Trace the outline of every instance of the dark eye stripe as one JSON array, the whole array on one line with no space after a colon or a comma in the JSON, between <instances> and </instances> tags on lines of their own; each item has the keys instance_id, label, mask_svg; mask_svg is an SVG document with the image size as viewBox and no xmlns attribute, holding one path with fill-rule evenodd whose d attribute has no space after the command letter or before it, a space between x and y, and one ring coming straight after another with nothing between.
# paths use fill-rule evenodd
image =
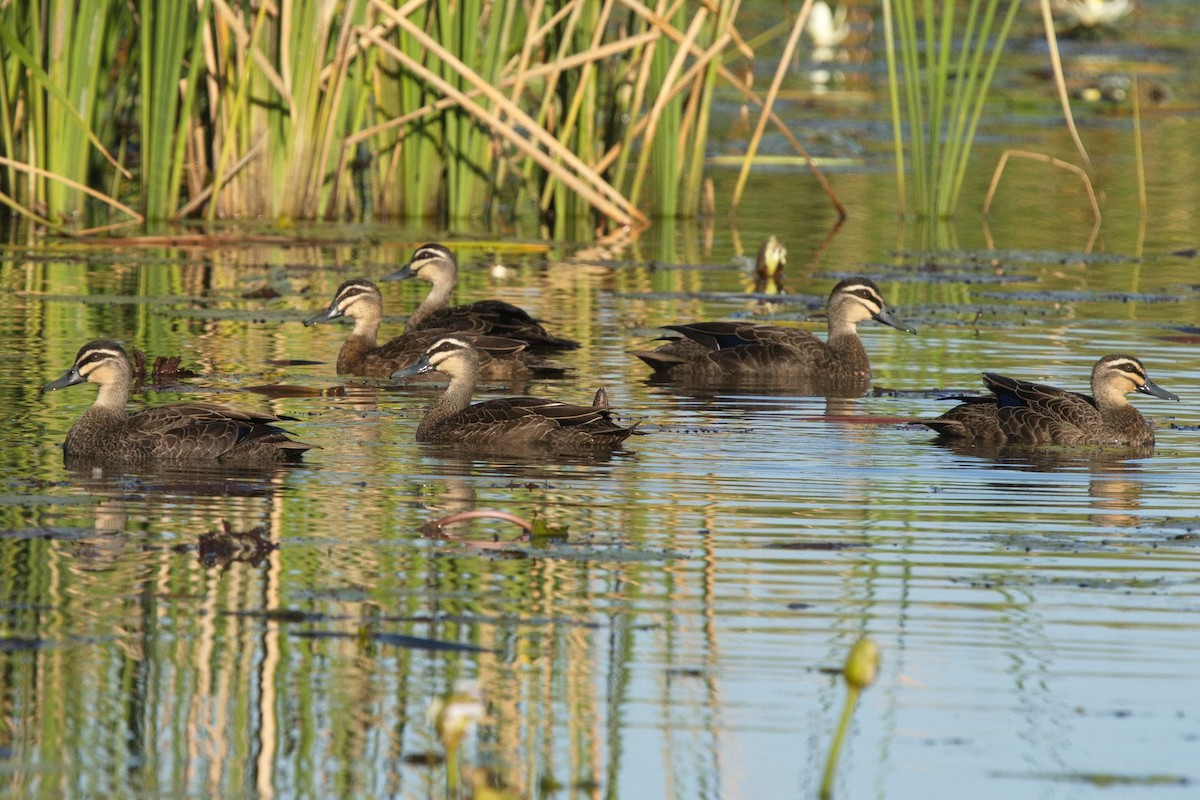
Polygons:
<instances>
[{"instance_id":1,"label":"dark eye stripe","mask_svg":"<svg viewBox=\"0 0 1200 800\"><path fill-rule=\"evenodd\" d=\"M1135 362L1126 360L1110 362L1110 368L1125 372L1140 379L1144 379L1146 375L1144 368Z\"/></svg>"},{"instance_id":2,"label":"dark eye stripe","mask_svg":"<svg viewBox=\"0 0 1200 800\"><path fill-rule=\"evenodd\" d=\"M113 351L103 350L92 350L87 352L77 359L76 364L77 368L82 369L86 366L90 366L112 359L119 358L121 355Z\"/></svg>"},{"instance_id":3,"label":"dark eye stripe","mask_svg":"<svg viewBox=\"0 0 1200 800\"><path fill-rule=\"evenodd\" d=\"M343 285L334 301L340 304L362 297L369 297L378 293L377 288L372 285L365 282L360 282L343 284Z\"/></svg>"},{"instance_id":4,"label":"dark eye stripe","mask_svg":"<svg viewBox=\"0 0 1200 800\"><path fill-rule=\"evenodd\" d=\"M429 349L428 354L430 357L441 354L450 354L464 350L468 345L460 340L447 338L438 341L434 346Z\"/></svg>"},{"instance_id":5,"label":"dark eye stripe","mask_svg":"<svg viewBox=\"0 0 1200 800\"><path fill-rule=\"evenodd\" d=\"M880 294L871 287L856 284L845 288L845 292L860 299L865 300L874 305L881 308L884 306L884 301Z\"/></svg>"},{"instance_id":6,"label":"dark eye stripe","mask_svg":"<svg viewBox=\"0 0 1200 800\"><path fill-rule=\"evenodd\" d=\"M445 247L429 245L421 247L415 252L411 262L414 268L419 266L417 262L422 261L428 261L444 259L451 257L449 252Z\"/></svg>"}]
</instances>

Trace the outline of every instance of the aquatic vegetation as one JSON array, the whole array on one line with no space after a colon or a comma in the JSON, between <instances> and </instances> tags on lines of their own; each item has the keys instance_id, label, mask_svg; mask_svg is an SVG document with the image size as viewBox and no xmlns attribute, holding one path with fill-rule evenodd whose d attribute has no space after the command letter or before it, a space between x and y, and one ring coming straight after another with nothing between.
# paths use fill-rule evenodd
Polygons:
<instances>
[{"instance_id":1,"label":"aquatic vegetation","mask_svg":"<svg viewBox=\"0 0 1200 800\"><path fill-rule=\"evenodd\" d=\"M735 28L737 3L732 0L659 14L642 5L598 5L584 0L528 6L470 0L460 3L305 0L281 5L184 4L176 14L113 0L37 0L0 7L0 132L6 156L0 163L0 201L42 227L61 230L187 217L305 219L359 216L462 219L532 208L559 226L595 215L608 227L647 225L647 213L692 215L700 207L712 96L720 79L753 98L750 88L723 63L731 51L752 55Z\"/></svg>"},{"instance_id":2,"label":"aquatic vegetation","mask_svg":"<svg viewBox=\"0 0 1200 800\"><path fill-rule=\"evenodd\" d=\"M829 800L833 795L833 782L842 746L861 692L872 684L877 677L881 661L881 652L877 644L868 637L862 636L849 651L842 670L842 676L846 682L847 693L838 727L827 759L819 795L822 800Z\"/></svg>"},{"instance_id":3,"label":"aquatic vegetation","mask_svg":"<svg viewBox=\"0 0 1200 800\"><path fill-rule=\"evenodd\" d=\"M942 12L934 14L931 4L905 0L886 0L883 4L884 28L892 109L898 190L902 211L907 205L904 128L907 124L909 158L912 163L914 206L918 217L946 218L954 215L966 173L966 167L991 82L1013 22L1021 6L1020 0L987 3L972 0L960 28L954 4L944 4ZM923 19L918 19L918 9L924 6Z\"/></svg>"}]
</instances>

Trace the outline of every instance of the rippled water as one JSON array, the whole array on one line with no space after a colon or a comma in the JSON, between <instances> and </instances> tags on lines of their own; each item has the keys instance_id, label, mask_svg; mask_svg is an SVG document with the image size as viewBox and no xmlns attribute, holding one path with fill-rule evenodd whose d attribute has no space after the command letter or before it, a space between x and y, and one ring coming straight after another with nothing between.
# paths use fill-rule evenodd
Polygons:
<instances>
[{"instance_id":1,"label":"rippled water","mask_svg":"<svg viewBox=\"0 0 1200 800\"><path fill-rule=\"evenodd\" d=\"M568 379L531 385L534 393L585 401L602 384L621 413L647 430L607 460L475 458L413 443L415 425L437 389L336 378L331 365L345 328L303 329L299 320L324 304L347 267L290 268L298 292L274 301L238 299L254 267L212 267L187 260L166 265L128 260L124 277L107 267L9 262L7 275L24 279L8 310L0 386L6 397L3 563L4 780L18 794L441 796L446 768L415 763L421 754L442 752L425 710L460 677L478 678L491 710L464 759L529 794L712 797L814 794L845 692L835 670L856 638L868 633L884 651L882 674L860 703L837 780L841 796L952 797L965 785L984 797L1075 797L1110 792L1182 794L1195 785L1196 708L1200 471L1192 429L1200 349L1177 325L1195 304L1188 258L1146 269L1135 301L1118 296L1130 262L1092 265L1059 280L1032 263L1013 263L1010 284L923 282L905 264L871 271L916 337L867 322L861 330L876 368L871 396L837 399L653 385L629 351L647 345L653 322L774 310L780 317L806 316L833 281L818 274L785 304L765 307L740 295L741 270L654 268L631 262L522 267L516 276L462 293L518 299L582 342ZM274 472L64 472L58 444L94 394L83 386L39 398L35 387L66 369L81 338L115 333L153 353L177 353L204 374L172 389L138 394L136 405L196 396L293 415L295 435L320 446L300 467ZM935 415L948 406L931 389L974 391L985 368L1084 390L1094 357L1117 348L1142 355L1154 379L1184 398L1178 405L1139 396L1134 402L1160 426L1154 455L1040 451L999 454L954 451L903 419ZM499 509L567 526L566 538L493 545L517 533L508 523L476 519L431 537L423 524L468 509ZM214 556L199 538L226 525L278 546ZM164 270L175 277L155 300L114 305L108 298ZM709 300L637 287L695 278ZM383 245L360 252L367 275L406 247ZM388 309L412 307L418 287L385 287Z\"/></svg>"},{"instance_id":2,"label":"rippled water","mask_svg":"<svg viewBox=\"0 0 1200 800\"><path fill-rule=\"evenodd\" d=\"M834 177L852 216L841 229L806 177L755 173L742 214L707 231L663 220L642 241L602 249L548 244L545 257L472 246L467 237L400 228L313 230L328 246L102 251L65 246L1 255L0 472L0 786L15 797L448 797L443 745L425 713L463 677L479 681L490 713L463 748L462 763L524 796L638 798L815 797L846 690L836 672L854 641L867 633L883 650L882 672L859 704L836 777L838 798L1188 797L1196 792L1200 639L1199 293L1192 248L1200 167L1186 103L1146 127L1151 226L1139 237L1128 120L1094 109L1081 120L1107 194L1101 239L1085 254L1090 225L1068 180L1015 176L986 233L969 213L955 235L967 250L918 255L918 232L896 226L892 177L869 153L866 171ZM520 390L580 402L604 385L614 406L646 432L607 459L482 458L414 444L414 429L437 389L335 377L332 367L345 327L302 328L345 277L380 277L426 238L452 238L465 267L460 300L498 297L523 304L584 346L561 357L573 372ZM64 471L59 443L95 394L82 386L40 397L36 388L65 371L81 343L103 335L156 355L178 354L199 377L134 394L134 406L200 398L292 415L295 436L320 446L299 467L275 471ZM918 336L867 323L861 329L874 369L871 394L835 401L774 391L692 391L652 383L630 351L651 345L658 324L741 315L785 320L825 334L815 314L837 277L869 274ZM976 392L985 369L1084 391L1095 359L1114 350L1141 356L1154 380L1182 400L1133 399L1159 430L1153 455L1049 450L993 453L947 448L910 420L946 410L942 394ZM787 296L767 303L748 296L744 257L772 232L788 244ZM517 542L514 525L484 518L430 532L427 522L466 509L497 509L567 527L564 536ZM385 284L386 336L398 332L421 287ZM981 146L975 201L1004 142L992 130ZM254 535L222 553L204 536L225 528ZM1167 83L1189 73L1186 48L1170 53ZM1009 72L1000 86L1032 89ZM269 285L278 299L243 297ZM733 180L718 172L719 197Z\"/></svg>"}]
</instances>

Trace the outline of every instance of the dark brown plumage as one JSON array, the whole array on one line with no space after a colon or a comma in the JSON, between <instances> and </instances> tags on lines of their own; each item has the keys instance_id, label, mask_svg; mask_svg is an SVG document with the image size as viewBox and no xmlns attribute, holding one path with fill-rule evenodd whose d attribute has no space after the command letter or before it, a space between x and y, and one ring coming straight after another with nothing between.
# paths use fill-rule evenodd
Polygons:
<instances>
[{"instance_id":1,"label":"dark brown plumage","mask_svg":"<svg viewBox=\"0 0 1200 800\"><path fill-rule=\"evenodd\" d=\"M860 394L869 387L870 375L869 359L856 330L857 322L873 319L900 330L914 332L896 319L885 303L877 286L868 279L860 277L843 280L834 287L828 301L829 336L825 343L807 331L787 327L741 322L708 322L662 326L682 335L653 350L633 353L655 370L655 376L690 383L750 383L761 382L795 384L823 393L827 390Z\"/></svg>"},{"instance_id":2,"label":"dark brown plumage","mask_svg":"<svg viewBox=\"0 0 1200 800\"><path fill-rule=\"evenodd\" d=\"M81 348L72 367L60 378L43 387L43 393L90 381L100 386L97 399L68 432L63 454L68 463L143 462L166 460L213 461L230 464L256 464L297 460L314 446L295 441L274 424L290 418L245 411L207 403L182 403L150 408L130 414L125 411L131 392L132 370L124 349L111 340L94 340Z\"/></svg>"},{"instance_id":3,"label":"dark brown plumage","mask_svg":"<svg viewBox=\"0 0 1200 800\"><path fill-rule=\"evenodd\" d=\"M377 336L382 316L382 295L376 284L364 279L352 279L342 283L326 310L305 321L306 327L346 316L354 320L354 328L340 350L336 367L338 375L357 375L382 378L418 358L433 342L452 331L431 329L402 334L381 345L377 345ZM481 376L490 380L524 379L533 376L546 377L562 375L566 370L564 366L528 352L526 342L499 336L463 334L480 352Z\"/></svg>"},{"instance_id":4,"label":"dark brown plumage","mask_svg":"<svg viewBox=\"0 0 1200 800\"><path fill-rule=\"evenodd\" d=\"M606 392L598 390L591 406L578 406L535 397L508 397L470 404L478 370L477 351L465 340L452 336L439 339L412 365L395 373L392 377L403 377L435 370L447 375L450 381L446 391L418 425L416 437L419 442L455 443L478 449L498 451L547 450L553 452L574 452L613 449L633 433L636 426L622 427L613 421Z\"/></svg>"},{"instance_id":5,"label":"dark brown plumage","mask_svg":"<svg viewBox=\"0 0 1200 800\"><path fill-rule=\"evenodd\" d=\"M1136 391L1166 399L1179 400L1176 396L1158 386L1148 376L1141 362L1132 356L1114 354L1104 356L1093 367L1091 382L1094 397L986 372L983 379L991 395L971 398L937 418L922 422L943 436L981 442L1075 445L1146 446L1154 443L1153 426L1127 401L1126 394Z\"/></svg>"},{"instance_id":6,"label":"dark brown plumage","mask_svg":"<svg viewBox=\"0 0 1200 800\"><path fill-rule=\"evenodd\" d=\"M539 321L517 306L498 300L487 300L451 307L450 298L457 282L458 266L453 252L441 244L429 243L418 248L408 263L399 270L383 277L383 281L401 280L416 277L431 283L431 291L409 318L406 330L410 332L428 329L440 329L475 334L497 335L526 342L532 349L543 351L577 349L578 342L551 334Z\"/></svg>"}]
</instances>

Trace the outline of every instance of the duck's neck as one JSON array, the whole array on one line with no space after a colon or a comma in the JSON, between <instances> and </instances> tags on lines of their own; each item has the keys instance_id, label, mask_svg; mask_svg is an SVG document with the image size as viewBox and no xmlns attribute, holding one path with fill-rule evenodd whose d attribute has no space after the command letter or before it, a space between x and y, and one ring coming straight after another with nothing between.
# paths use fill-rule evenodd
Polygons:
<instances>
[{"instance_id":1,"label":"duck's neck","mask_svg":"<svg viewBox=\"0 0 1200 800\"><path fill-rule=\"evenodd\" d=\"M376 345L378 330L380 326L380 317L375 315L359 317L354 319L354 327L351 336L359 338L365 341L370 348Z\"/></svg>"},{"instance_id":2,"label":"duck's neck","mask_svg":"<svg viewBox=\"0 0 1200 800\"><path fill-rule=\"evenodd\" d=\"M408 319L407 330L418 330L433 314L444 309L448 308L453 287L451 283L434 283L426 297Z\"/></svg>"},{"instance_id":3,"label":"duck's neck","mask_svg":"<svg viewBox=\"0 0 1200 800\"><path fill-rule=\"evenodd\" d=\"M1125 393L1119 389L1100 386L1102 387L1093 387L1094 398L1098 409L1104 413L1119 411L1126 408L1135 410L1129 403Z\"/></svg>"},{"instance_id":4,"label":"duck's neck","mask_svg":"<svg viewBox=\"0 0 1200 800\"><path fill-rule=\"evenodd\" d=\"M867 355L863 344L857 333L856 323L830 319L827 344L830 351L837 356L838 361L844 363L851 363L851 359L860 360L862 364L867 364Z\"/></svg>"},{"instance_id":5,"label":"duck's neck","mask_svg":"<svg viewBox=\"0 0 1200 800\"><path fill-rule=\"evenodd\" d=\"M343 344L339 352L337 363L337 374L357 374L357 368L368 353L376 348L378 330L381 320L377 317L362 317L354 319L354 329Z\"/></svg>"},{"instance_id":6,"label":"duck's neck","mask_svg":"<svg viewBox=\"0 0 1200 800\"><path fill-rule=\"evenodd\" d=\"M417 437L419 441L428 440L436 428L449 418L459 413L469 405L475 388L476 378L475 374L461 374L452 376L446 390L422 420L417 429Z\"/></svg>"},{"instance_id":7,"label":"duck's neck","mask_svg":"<svg viewBox=\"0 0 1200 800\"><path fill-rule=\"evenodd\" d=\"M128 382L119 382L111 384L101 385L96 399L90 411L97 411L111 416L118 415L123 418L125 414L125 409L131 395L131 388Z\"/></svg>"}]
</instances>

